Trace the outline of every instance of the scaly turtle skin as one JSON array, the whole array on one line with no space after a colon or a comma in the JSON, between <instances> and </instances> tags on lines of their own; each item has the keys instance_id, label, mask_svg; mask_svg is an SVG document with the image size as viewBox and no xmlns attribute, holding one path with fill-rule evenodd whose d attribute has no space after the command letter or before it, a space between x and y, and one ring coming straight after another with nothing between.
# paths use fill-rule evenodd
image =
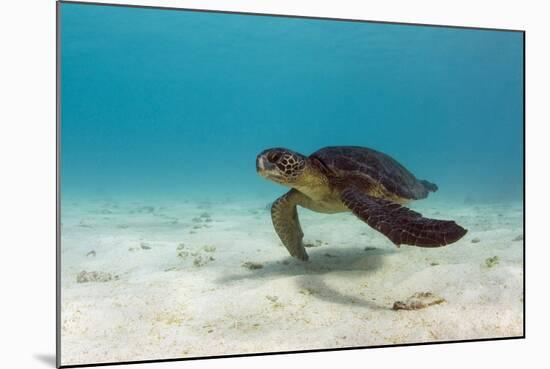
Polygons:
<instances>
[{"instance_id":1,"label":"scaly turtle skin","mask_svg":"<svg viewBox=\"0 0 550 369\"><path fill-rule=\"evenodd\" d=\"M259 174L268 179L291 188L288 192L274 202L271 211L274 228L283 243L291 255L302 260L309 259L302 241L303 235L297 213L297 205L322 213L351 212L370 226L385 235L398 247L403 244L425 247L439 247L455 242L464 236L467 231L453 221L429 219L403 206L410 201L426 198L430 192L434 192L438 189L436 185L424 180L418 180L413 174L391 157L375 150L362 147L326 147L307 157L285 148L274 148L266 150L259 154L256 161L256 167Z\"/></svg>"}]
</instances>

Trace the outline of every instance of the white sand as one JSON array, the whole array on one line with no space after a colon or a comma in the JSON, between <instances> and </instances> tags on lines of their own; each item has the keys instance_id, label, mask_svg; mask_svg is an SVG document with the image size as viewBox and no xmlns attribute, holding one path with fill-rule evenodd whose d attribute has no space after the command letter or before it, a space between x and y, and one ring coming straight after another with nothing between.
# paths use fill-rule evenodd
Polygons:
<instances>
[{"instance_id":1,"label":"white sand","mask_svg":"<svg viewBox=\"0 0 550 369\"><path fill-rule=\"evenodd\" d=\"M306 263L290 258L274 232L265 202L234 201L205 203L189 202L170 203L106 202L64 202L62 234L62 361L63 365L122 361L143 360L280 351L515 336L522 336L523 316L523 241L514 241L522 232L522 204L493 204L455 205L429 200L414 203L414 208L427 216L455 220L470 231L460 242L443 248L427 249L405 246L398 249L385 238L350 214L323 215L300 209L306 243L321 241L322 246L307 249L311 260ZM445 303L413 311L392 311L392 304L415 293L429 291L445 299ZM111 273L112 281L76 283L81 271ZM261 263L262 269L249 270L241 265L245 262ZM191 220L205 212L210 215L211 222ZM495 255L500 261L489 268L485 260ZM177 250L179 243L184 243L183 250Z\"/></svg>"}]
</instances>

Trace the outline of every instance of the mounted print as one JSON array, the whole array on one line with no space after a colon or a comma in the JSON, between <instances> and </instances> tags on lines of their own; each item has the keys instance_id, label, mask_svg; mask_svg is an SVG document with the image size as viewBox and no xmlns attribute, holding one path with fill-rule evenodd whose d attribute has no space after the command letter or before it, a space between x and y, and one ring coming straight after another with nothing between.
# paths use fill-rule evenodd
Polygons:
<instances>
[{"instance_id":1,"label":"mounted print","mask_svg":"<svg viewBox=\"0 0 550 369\"><path fill-rule=\"evenodd\" d=\"M58 308L57 312L58 366L69 366L171 360L513 338L524 337L524 31L100 4L64 2L58 3Z\"/></svg>"}]
</instances>

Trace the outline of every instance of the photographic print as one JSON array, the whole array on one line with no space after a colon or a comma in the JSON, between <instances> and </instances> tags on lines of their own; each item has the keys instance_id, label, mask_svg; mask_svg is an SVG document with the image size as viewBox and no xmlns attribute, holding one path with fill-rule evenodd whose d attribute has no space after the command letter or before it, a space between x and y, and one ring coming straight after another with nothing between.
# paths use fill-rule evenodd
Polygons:
<instances>
[{"instance_id":1,"label":"photographic print","mask_svg":"<svg viewBox=\"0 0 550 369\"><path fill-rule=\"evenodd\" d=\"M403 345L524 337L524 31L269 15L59 2L58 15L58 365L65 366Z\"/></svg>"}]
</instances>

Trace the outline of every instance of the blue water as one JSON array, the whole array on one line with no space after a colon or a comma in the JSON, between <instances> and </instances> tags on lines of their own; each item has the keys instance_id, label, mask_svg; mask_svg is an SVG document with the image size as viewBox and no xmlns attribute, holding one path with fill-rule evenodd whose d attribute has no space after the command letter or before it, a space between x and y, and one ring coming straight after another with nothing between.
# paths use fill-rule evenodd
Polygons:
<instances>
[{"instance_id":1,"label":"blue water","mask_svg":"<svg viewBox=\"0 0 550 369\"><path fill-rule=\"evenodd\" d=\"M419 177L439 184L438 197L461 200L471 198L481 201L520 200L523 192L523 34L518 32L480 30L226 14L71 4L61 4L61 180L63 196L181 196L214 197L218 195L264 196L267 202L286 190L259 177L255 171L255 155L267 147L284 146L307 155L326 145L355 145L371 147L393 156Z\"/></svg>"}]
</instances>

